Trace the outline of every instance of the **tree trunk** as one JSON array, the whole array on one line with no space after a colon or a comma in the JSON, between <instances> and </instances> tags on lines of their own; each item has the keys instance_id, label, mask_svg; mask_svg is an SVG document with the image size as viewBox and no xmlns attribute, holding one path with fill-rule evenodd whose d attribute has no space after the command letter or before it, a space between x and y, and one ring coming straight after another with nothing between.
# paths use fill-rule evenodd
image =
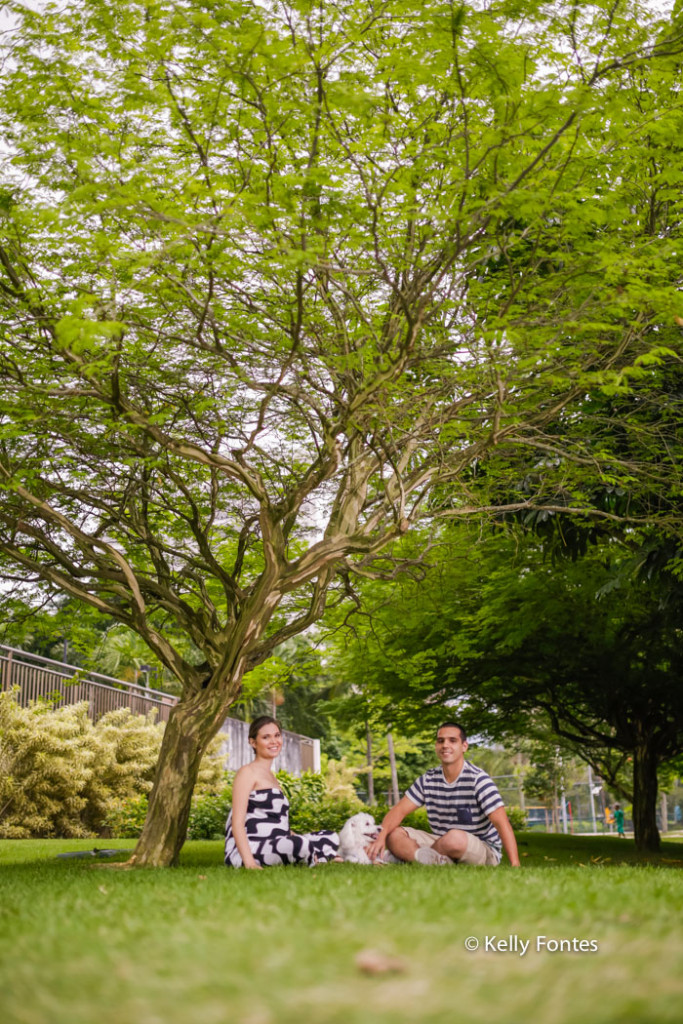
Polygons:
<instances>
[{"instance_id":1,"label":"tree trunk","mask_svg":"<svg viewBox=\"0 0 683 1024\"><path fill-rule=\"evenodd\" d=\"M666 793L663 791L660 795L660 803L661 833L666 833L669 831L668 824L668 802Z\"/></svg>"},{"instance_id":2,"label":"tree trunk","mask_svg":"<svg viewBox=\"0 0 683 1024\"><path fill-rule=\"evenodd\" d=\"M397 768L393 740L393 735L390 730L387 734L388 751L391 771L392 803L395 806L400 800L399 794Z\"/></svg>"},{"instance_id":3,"label":"tree trunk","mask_svg":"<svg viewBox=\"0 0 683 1024\"><path fill-rule=\"evenodd\" d=\"M635 844L638 852L655 853L660 850L660 838L656 821L657 781L658 760L654 743L641 740L636 746L634 752L633 774L634 782L633 816Z\"/></svg>"},{"instance_id":4,"label":"tree trunk","mask_svg":"<svg viewBox=\"0 0 683 1024\"><path fill-rule=\"evenodd\" d=\"M367 767L368 765L367 780L368 804L373 806L375 802L373 765L372 756L372 736L369 724L366 724Z\"/></svg>"},{"instance_id":5,"label":"tree trunk","mask_svg":"<svg viewBox=\"0 0 683 1024\"><path fill-rule=\"evenodd\" d=\"M209 743L224 721L227 711L224 701L217 701L215 694L211 697L203 692L194 696L189 700L181 700L172 711L164 733L158 764L144 827L129 864L147 867L167 867L176 865L186 837L193 792L201 760Z\"/></svg>"}]
</instances>

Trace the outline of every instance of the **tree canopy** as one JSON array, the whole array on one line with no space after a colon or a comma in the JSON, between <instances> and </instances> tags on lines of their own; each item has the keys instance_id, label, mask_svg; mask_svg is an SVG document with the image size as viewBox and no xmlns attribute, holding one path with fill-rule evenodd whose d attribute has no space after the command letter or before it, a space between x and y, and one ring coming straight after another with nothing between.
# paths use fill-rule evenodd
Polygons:
<instances>
[{"instance_id":1,"label":"tree canopy","mask_svg":"<svg viewBox=\"0 0 683 1024\"><path fill-rule=\"evenodd\" d=\"M643 849L657 848L656 805L658 767L683 753L683 639L680 627L683 588L674 575L647 572L647 561L611 537L577 560L549 558L538 538L506 534L480 539L465 556L462 537L451 540L451 558L439 556L439 566L418 585L408 585L389 602L374 594L375 609L363 634L345 652L348 673L365 681L355 701L376 716L394 715L405 727L420 727L443 718L445 705L474 732L501 738L520 738L545 723L614 785L622 768L629 767L636 843Z\"/></svg>"},{"instance_id":2,"label":"tree canopy","mask_svg":"<svg viewBox=\"0 0 683 1024\"><path fill-rule=\"evenodd\" d=\"M683 32L636 2L591 4L443 3L365 0L272 2L82 0L33 12L9 2L18 27L3 39L0 133L5 184L0 195L0 554L14 583L62 590L132 628L181 682L184 695L168 727L139 860L159 864L178 855L200 754L238 693L244 673L321 616L330 590L343 600L352 573L367 573L383 551L385 575L394 572L390 546L427 512L438 511L441 484L448 484L448 509L470 512L470 468L497 450L558 451L557 418L592 387L622 389L644 361L670 358L677 340L678 264L673 224L680 199L670 170L654 169L640 147L654 135L678 167L679 112L672 104ZM186 780L172 799L171 777Z\"/></svg>"}]
</instances>

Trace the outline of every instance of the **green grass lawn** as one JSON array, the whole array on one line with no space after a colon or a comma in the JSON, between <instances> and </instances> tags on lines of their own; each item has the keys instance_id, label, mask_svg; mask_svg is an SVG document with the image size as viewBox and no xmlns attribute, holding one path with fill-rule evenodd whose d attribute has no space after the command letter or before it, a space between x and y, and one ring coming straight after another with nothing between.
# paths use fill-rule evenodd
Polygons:
<instances>
[{"instance_id":1,"label":"green grass lawn","mask_svg":"<svg viewBox=\"0 0 683 1024\"><path fill-rule=\"evenodd\" d=\"M510 1024L539 1020L544 1024L648 1022L679 1022L683 1016L683 941L679 911L683 902L683 843L666 843L656 863L637 864L631 841L610 837L556 836L526 833L520 835L524 869L430 868L413 865L373 868L345 864L246 872L223 868L220 843L187 843L178 870L122 871L84 860L55 860L58 851L93 848L93 841L0 841L0 1020L5 1024L330 1024L364 1024L445 1020ZM399 971L366 975L355 957L367 949L398 960ZM536 948L540 938L595 942L597 951L571 952ZM464 948L468 936L480 941L475 953ZM130 848L130 841L111 841L105 845ZM501 942L517 945L517 951L501 948ZM522 942L531 944L521 957Z\"/></svg>"}]
</instances>

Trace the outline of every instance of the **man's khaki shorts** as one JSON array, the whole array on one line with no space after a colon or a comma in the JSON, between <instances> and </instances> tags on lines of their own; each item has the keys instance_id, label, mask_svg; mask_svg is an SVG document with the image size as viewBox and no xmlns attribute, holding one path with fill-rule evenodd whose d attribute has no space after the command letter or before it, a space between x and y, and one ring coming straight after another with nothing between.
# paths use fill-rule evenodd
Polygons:
<instances>
[{"instance_id":1,"label":"man's khaki shorts","mask_svg":"<svg viewBox=\"0 0 683 1024\"><path fill-rule=\"evenodd\" d=\"M457 863L466 865L483 866L497 866L500 862L500 858L497 852L490 846L479 839L471 833L467 833L467 846L463 855L458 859ZM409 837L417 843L419 848L432 847L440 837L426 831L406 826L401 826Z\"/></svg>"}]
</instances>

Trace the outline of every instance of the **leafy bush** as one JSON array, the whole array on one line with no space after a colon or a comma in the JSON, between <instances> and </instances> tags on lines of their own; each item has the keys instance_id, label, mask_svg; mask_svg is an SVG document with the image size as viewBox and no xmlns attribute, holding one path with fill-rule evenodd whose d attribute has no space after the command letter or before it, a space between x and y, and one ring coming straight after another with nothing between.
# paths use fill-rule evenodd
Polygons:
<instances>
[{"instance_id":1,"label":"leafy bush","mask_svg":"<svg viewBox=\"0 0 683 1024\"><path fill-rule=\"evenodd\" d=\"M319 803L324 797L326 792L325 781L322 775L309 771L305 771L299 776L295 776L284 770L277 772L277 779L291 806L301 803Z\"/></svg>"},{"instance_id":2,"label":"leafy bush","mask_svg":"<svg viewBox=\"0 0 683 1024\"><path fill-rule=\"evenodd\" d=\"M150 791L163 735L163 725L156 723L155 714L137 716L125 708L106 713L94 725L88 716L87 701L55 709L49 701L38 701L26 707L19 706L15 692L0 693L0 838L73 837L106 833L131 839L139 834L146 812L146 795ZM222 742L217 736L201 763L197 787L197 795L224 790L225 782L224 764L217 751Z\"/></svg>"},{"instance_id":3,"label":"leafy bush","mask_svg":"<svg viewBox=\"0 0 683 1024\"><path fill-rule=\"evenodd\" d=\"M108 811L103 824L112 837L130 839L138 838L142 830L148 809L148 798L146 794L118 801L112 804Z\"/></svg>"},{"instance_id":4,"label":"leafy bush","mask_svg":"<svg viewBox=\"0 0 683 1024\"><path fill-rule=\"evenodd\" d=\"M80 817L87 803L82 791L91 775L94 756L85 739L90 725L85 702L53 711L47 702L38 702L27 708L19 706L14 692L0 693L0 838L28 838L32 836L54 836L75 837L89 834Z\"/></svg>"},{"instance_id":5,"label":"leafy bush","mask_svg":"<svg viewBox=\"0 0 683 1024\"><path fill-rule=\"evenodd\" d=\"M425 808L421 807L410 813L404 820L403 824L414 828L430 832L431 830Z\"/></svg>"},{"instance_id":6,"label":"leafy bush","mask_svg":"<svg viewBox=\"0 0 683 1024\"><path fill-rule=\"evenodd\" d=\"M290 828L296 832L310 832L322 830L330 830L338 832L349 818L360 811L368 809L356 801L326 797L318 803L301 803L293 807L290 812Z\"/></svg>"},{"instance_id":7,"label":"leafy bush","mask_svg":"<svg viewBox=\"0 0 683 1024\"><path fill-rule=\"evenodd\" d=\"M386 804L365 805L356 798L348 799L340 799L326 794L320 801L312 802L301 801L293 804L290 811L290 826L293 831L306 832L329 829L338 832L350 817L362 811L373 816L378 825L390 808ZM419 808L404 819L404 824L417 828L430 831L426 813L423 808Z\"/></svg>"},{"instance_id":8,"label":"leafy bush","mask_svg":"<svg viewBox=\"0 0 683 1024\"><path fill-rule=\"evenodd\" d=\"M187 838L191 840L215 840L224 838L225 824L230 810L232 795L231 785L227 785L219 792L198 794L193 797L188 826ZM105 820L105 827L112 837L121 838L138 838L142 830L148 807L148 797L144 795L118 801L111 805Z\"/></svg>"},{"instance_id":9,"label":"leafy bush","mask_svg":"<svg viewBox=\"0 0 683 1024\"><path fill-rule=\"evenodd\" d=\"M82 816L85 825L91 831L100 832L105 826L110 810L128 800L134 801L151 790L164 727L156 722L156 713L137 715L127 708L120 708L103 715L89 731L88 744L93 753L92 773L86 782L83 791L86 802Z\"/></svg>"},{"instance_id":10,"label":"leafy bush","mask_svg":"<svg viewBox=\"0 0 683 1024\"><path fill-rule=\"evenodd\" d=\"M341 767L342 771L337 770L338 763L330 762L336 768L330 775L328 771L323 775L308 771L297 777L283 771L277 772L277 778L290 803L290 828L296 832L308 832L322 830L338 831L349 817L365 808L354 792L349 779L345 777L343 763Z\"/></svg>"},{"instance_id":11,"label":"leafy bush","mask_svg":"<svg viewBox=\"0 0 683 1024\"><path fill-rule=\"evenodd\" d=\"M358 776L364 774L368 769L349 765L345 756L338 760L325 759L323 763L323 774L325 789L328 796L349 801L357 800L360 806L361 802L357 795L356 790L359 781Z\"/></svg>"},{"instance_id":12,"label":"leafy bush","mask_svg":"<svg viewBox=\"0 0 683 1024\"><path fill-rule=\"evenodd\" d=\"M234 772L226 771L225 758L219 753L225 738L219 733L210 743L201 761L194 791L195 795L214 794L221 792L225 787L227 781L231 784Z\"/></svg>"},{"instance_id":13,"label":"leafy bush","mask_svg":"<svg viewBox=\"0 0 683 1024\"><path fill-rule=\"evenodd\" d=\"M215 840L224 838L226 821L230 810L232 797L232 787L227 787L218 793L201 794L193 798L188 827L187 838L191 840Z\"/></svg>"},{"instance_id":14,"label":"leafy bush","mask_svg":"<svg viewBox=\"0 0 683 1024\"><path fill-rule=\"evenodd\" d=\"M513 829L516 831L520 831L527 828L527 813L517 806L510 806L506 808L507 814Z\"/></svg>"}]
</instances>

